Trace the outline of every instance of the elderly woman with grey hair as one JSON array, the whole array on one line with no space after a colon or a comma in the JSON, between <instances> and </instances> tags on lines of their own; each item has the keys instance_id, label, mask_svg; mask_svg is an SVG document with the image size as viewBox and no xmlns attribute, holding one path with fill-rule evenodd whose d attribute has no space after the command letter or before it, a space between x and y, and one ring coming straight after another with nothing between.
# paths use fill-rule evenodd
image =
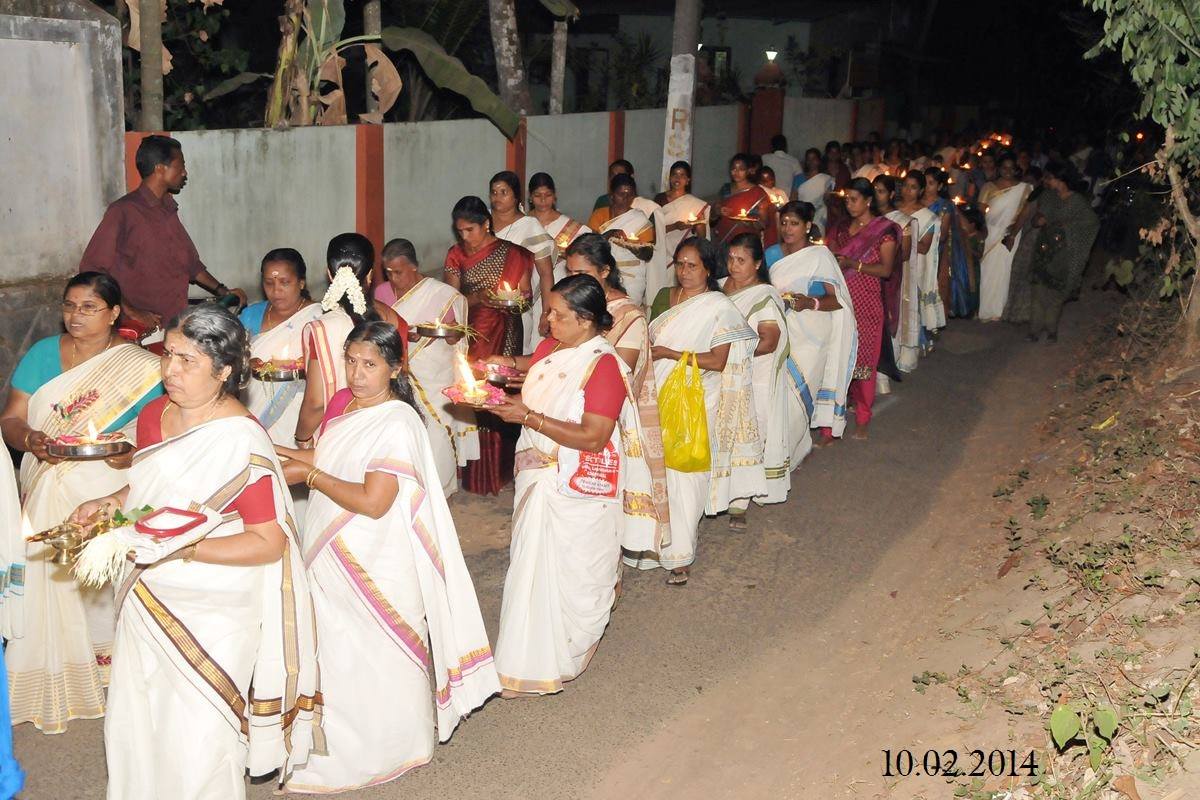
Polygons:
<instances>
[{"instance_id":1,"label":"elderly woman with grey hair","mask_svg":"<svg viewBox=\"0 0 1200 800\"><path fill-rule=\"evenodd\" d=\"M72 518L83 521L101 508L150 508L198 512L205 517L200 529L174 539L163 537L129 564L117 584L118 613L105 735L110 800L161 797L183 800L245 798L245 775L288 774L292 766L305 761L312 745L317 681L310 601L289 494L271 440L236 395L249 378L249 350L245 330L228 310L209 304L189 309L167 324L161 367L166 396L147 405L138 417L138 445L126 486L112 494L80 505Z\"/></svg>"}]
</instances>

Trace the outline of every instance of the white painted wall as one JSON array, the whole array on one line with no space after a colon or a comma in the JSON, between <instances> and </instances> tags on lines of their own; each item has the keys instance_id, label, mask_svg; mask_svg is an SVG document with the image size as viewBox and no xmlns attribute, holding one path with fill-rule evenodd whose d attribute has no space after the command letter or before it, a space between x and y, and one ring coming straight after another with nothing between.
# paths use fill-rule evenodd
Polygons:
<instances>
[{"instance_id":1,"label":"white painted wall","mask_svg":"<svg viewBox=\"0 0 1200 800\"><path fill-rule=\"evenodd\" d=\"M559 210L578 221L586 222L591 214L596 197L606 190L609 136L609 114L605 112L531 117L527 123L527 178L538 172L546 172L555 179Z\"/></svg>"},{"instance_id":2,"label":"white painted wall","mask_svg":"<svg viewBox=\"0 0 1200 800\"><path fill-rule=\"evenodd\" d=\"M84 92L90 84L89 63L80 43L0 38L0 122L0 185L4 195L0 207L0 241L4 241L6 253L0 261L0 282L22 281L39 276L70 274L76 269L83 250L104 210L100 172L91 143L99 135Z\"/></svg>"},{"instance_id":3,"label":"white painted wall","mask_svg":"<svg viewBox=\"0 0 1200 800\"><path fill-rule=\"evenodd\" d=\"M434 122L390 124L384 126L385 203L385 239L405 237L414 243L424 273L440 274L446 253L453 242L451 209L462 196L475 195L487 203L489 178L506 167L506 139L487 120L456 120ZM353 222L353 193L344 197ZM352 138L348 152L353 159L353 128L348 128Z\"/></svg>"},{"instance_id":4,"label":"white painted wall","mask_svg":"<svg viewBox=\"0 0 1200 800\"><path fill-rule=\"evenodd\" d=\"M661 178L666 109L644 109L625 112L624 157L634 165L639 192L643 196L652 197L663 190Z\"/></svg>"},{"instance_id":5,"label":"white painted wall","mask_svg":"<svg viewBox=\"0 0 1200 800\"><path fill-rule=\"evenodd\" d=\"M831 140L844 141L849 138L853 112L853 102L833 99L801 98L785 97L783 133L788 140L789 150L796 158L803 160L804 151L809 148L816 148L824 153L825 144Z\"/></svg>"},{"instance_id":6,"label":"white painted wall","mask_svg":"<svg viewBox=\"0 0 1200 800\"><path fill-rule=\"evenodd\" d=\"M254 297L259 297L259 268L262 255L275 247L293 247L301 252L308 266L309 286L316 297L325 288L324 264L326 244L335 234L355 230L355 132L351 126L290 129L286 131L239 129L171 133L182 144L188 171L188 184L177 197L181 217L209 271L230 286L242 286ZM206 295L193 287L195 296Z\"/></svg>"},{"instance_id":7,"label":"white painted wall","mask_svg":"<svg viewBox=\"0 0 1200 800\"><path fill-rule=\"evenodd\" d=\"M693 194L707 198L716 196L721 185L728 181L728 161L738 150L738 131L740 106L729 106L709 106L696 108L696 122L693 149Z\"/></svg>"},{"instance_id":8,"label":"white painted wall","mask_svg":"<svg viewBox=\"0 0 1200 800\"><path fill-rule=\"evenodd\" d=\"M178 197L181 217L210 270L229 285L243 286L256 297L261 256L274 247L295 247L305 256L314 295L324 290L324 251L330 237L355 228L355 130L350 125L277 131L244 129L178 133L188 165L189 183ZM450 211L459 198L472 193L487 202L488 178L506 167L506 140L485 120L443 121L384 125L385 235L413 240L425 273L438 274L453 240ZM563 212L585 222L596 196L604 191L608 159L608 113L532 117L528 121L527 175L546 170L555 178ZM727 179L727 161L737 150L739 109L736 105L697 108L693 191L711 197ZM102 209L79 212L87 204L34 192L28 199L33 212L18 204L0 214L0 226L51 228L69 248L72 268ZM806 146L849 135L850 101L789 99L785 111L785 130L798 154ZM635 164L641 194L651 196L659 191L665 109L630 111L625 114L625 156ZM72 153L68 140L54 140L60 160L41 165L0 161L19 186L45 183L45 169L52 170L51 180L68 186L77 166L61 153ZM55 114L70 96L47 91L45 105ZM65 127L47 122L42 130L54 137ZM74 226L73 238L60 235Z\"/></svg>"}]
</instances>

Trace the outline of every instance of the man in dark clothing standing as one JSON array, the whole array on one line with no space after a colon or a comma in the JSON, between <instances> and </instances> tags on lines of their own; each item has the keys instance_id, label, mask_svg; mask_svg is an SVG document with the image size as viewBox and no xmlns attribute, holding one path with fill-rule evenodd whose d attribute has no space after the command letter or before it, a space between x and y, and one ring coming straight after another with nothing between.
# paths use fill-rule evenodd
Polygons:
<instances>
[{"instance_id":1,"label":"man in dark clothing standing","mask_svg":"<svg viewBox=\"0 0 1200 800\"><path fill-rule=\"evenodd\" d=\"M84 252L79 267L80 271L94 270L108 273L119 283L123 295L122 309L124 314L149 329L159 326L186 308L189 283L194 283L219 297L233 293L244 304L247 296L240 289L231 291L207 271L191 239L178 216L178 206L173 196L186 185L187 173L180 142L166 136L148 135L141 141L136 154L136 167L142 180L138 188L115 201L109 206Z\"/></svg>"}]
</instances>

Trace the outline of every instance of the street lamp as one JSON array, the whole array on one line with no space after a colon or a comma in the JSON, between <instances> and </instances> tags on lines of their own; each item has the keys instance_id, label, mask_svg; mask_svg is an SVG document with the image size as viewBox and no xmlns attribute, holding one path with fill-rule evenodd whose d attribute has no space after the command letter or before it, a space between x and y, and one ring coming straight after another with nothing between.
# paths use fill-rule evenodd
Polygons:
<instances>
[{"instance_id":1,"label":"street lamp","mask_svg":"<svg viewBox=\"0 0 1200 800\"><path fill-rule=\"evenodd\" d=\"M766 49L765 54L768 62L773 63L778 55L778 51L774 49Z\"/></svg>"}]
</instances>

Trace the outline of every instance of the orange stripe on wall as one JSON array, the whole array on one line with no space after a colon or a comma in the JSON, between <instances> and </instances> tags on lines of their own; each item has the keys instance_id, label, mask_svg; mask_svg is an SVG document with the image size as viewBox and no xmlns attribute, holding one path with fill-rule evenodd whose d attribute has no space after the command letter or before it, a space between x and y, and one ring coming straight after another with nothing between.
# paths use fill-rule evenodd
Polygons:
<instances>
[{"instance_id":1,"label":"orange stripe on wall","mask_svg":"<svg viewBox=\"0 0 1200 800\"><path fill-rule=\"evenodd\" d=\"M624 158L625 115L623 110L609 111L609 136L608 159L610 163Z\"/></svg>"},{"instance_id":2,"label":"orange stripe on wall","mask_svg":"<svg viewBox=\"0 0 1200 800\"><path fill-rule=\"evenodd\" d=\"M150 135L169 135L165 132L159 131L150 132L136 131L127 131L124 135L124 146L126 190L132 191L140 185L141 179L137 171L135 160L136 152L143 138Z\"/></svg>"},{"instance_id":3,"label":"orange stripe on wall","mask_svg":"<svg viewBox=\"0 0 1200 800\"><path fill-rule=\"evenodd\" d=\"M522 116L516 133L512 139L506 142L506 169L516 173L519 179L520 185L524 187L526 180L527 156L527 125L526 118Z\"/></svg>"},{"instance_id":4,"label":"orange stripe on wall","mask_svg":"<svg viewBox=\"0 0 1200 800\"><path fill-rule=\"evenodd\" d=\"M378 258L385 242L385 229L384 130L381 125L362 124L355 126L356 139L355 192L356 231L367 237L372 243L376 251L375 283L381 281L382 271Z\"/></svg>"}]
</instances>

